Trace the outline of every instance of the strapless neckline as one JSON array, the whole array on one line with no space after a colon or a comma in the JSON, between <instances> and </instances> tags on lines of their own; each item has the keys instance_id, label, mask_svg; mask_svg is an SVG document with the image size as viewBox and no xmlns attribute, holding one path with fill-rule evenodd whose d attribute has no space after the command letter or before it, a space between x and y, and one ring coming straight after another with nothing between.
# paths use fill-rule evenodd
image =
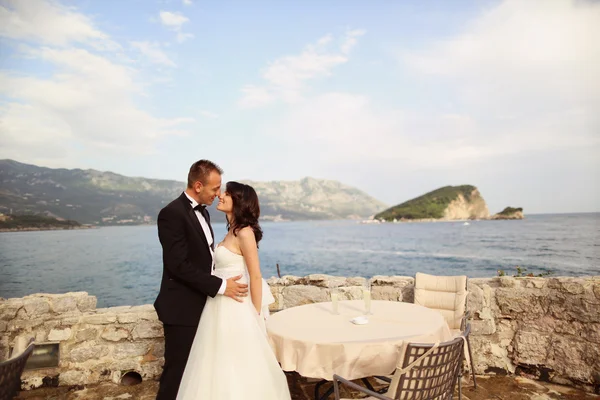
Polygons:
<instances>
[{"instance_id":1,"label":"strapless neckline","mask_svg":"<svg viewBox=\"0 0 600 400\"><path fill-rule=\"evenodd\" d=\"M226 250L230 253L237 256L242 257L243 257L243 255L235 252L226 247L225 245L219 244L217 247L217 251L220 248L224 248Z\"/></svg>"}]
</instances>

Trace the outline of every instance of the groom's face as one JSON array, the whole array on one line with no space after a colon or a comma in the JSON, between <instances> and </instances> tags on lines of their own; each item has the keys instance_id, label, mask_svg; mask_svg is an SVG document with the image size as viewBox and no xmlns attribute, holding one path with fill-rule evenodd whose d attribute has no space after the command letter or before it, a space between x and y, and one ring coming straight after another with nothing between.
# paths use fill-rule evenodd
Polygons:
<instances>
[{"instance_id":1,"label":"groom's face","mask_svg":"<svg viewBox=\"0 0 600 400\"><path fill-rule=\"evenodd\" d=\"M220 195L221 183L221 175L216 171L211 171L206 181L206 184L202 184L201 182L197 182L198 186L196 187L200 190L197 190L198 196L198 202L201 204L211 205L216 197Z\"/></svg>"}]
</instances>

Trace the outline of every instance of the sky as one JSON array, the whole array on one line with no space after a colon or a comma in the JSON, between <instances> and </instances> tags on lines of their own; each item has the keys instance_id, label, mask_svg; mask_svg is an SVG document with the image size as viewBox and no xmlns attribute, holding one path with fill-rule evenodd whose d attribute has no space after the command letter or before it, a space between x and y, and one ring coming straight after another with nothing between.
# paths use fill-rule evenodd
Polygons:
<instances>
[{"instance_id":1,"label":"sky","mask_svg":"<svg viewBox=\"0 0 600 400\"><path fill-rule=\"evenodd\" d=\"M525 213L600 212L600 2L581 0L465 0L363 1L348 0L260 1L148 0L0 0L0 157L53 168L89 168L132 176L185 181L190 164L203 157L213 160L225 170L224 180L296 180L307 176L336 180L360 189L391 206L442 186L465 184L477 185L493 213L507 206L523 206Z\"/></svg>"}]
</instances>

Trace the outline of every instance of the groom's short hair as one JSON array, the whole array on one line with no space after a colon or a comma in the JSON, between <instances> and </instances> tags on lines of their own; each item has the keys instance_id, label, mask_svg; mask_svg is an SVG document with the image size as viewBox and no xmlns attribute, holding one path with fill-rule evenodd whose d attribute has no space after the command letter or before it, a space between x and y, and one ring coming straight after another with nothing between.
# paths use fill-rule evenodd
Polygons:
<instances>
[{"instance_id":1,"label":"groom's short hair","mask_svg":"<svg viewBox=\"0 0 600 400\"><path fill-rule=\"evenodd\" d=\"M217 165L215 163L208 160L203 159L194 163L190 168L188 175L188 183L187 181L188 188L193 188L194 182L199 181L206 185L208 177L212 171L215 171L222 175L224 171Z\"/></svg>"}]
</instances>

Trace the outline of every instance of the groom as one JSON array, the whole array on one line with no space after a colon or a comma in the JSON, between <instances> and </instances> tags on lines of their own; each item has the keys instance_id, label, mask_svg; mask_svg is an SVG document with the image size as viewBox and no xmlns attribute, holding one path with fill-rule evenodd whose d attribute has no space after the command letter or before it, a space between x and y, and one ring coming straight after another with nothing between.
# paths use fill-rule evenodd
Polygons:
<instances>
[{"instance_id":1,"label":"groom","mask_svg":"<svg viewBox=\"0 0 600 400\"><path fill-rule=\"evenodd\" d=\"M157 219L159 239L163 250L163 272L160 290L154 305L159 318L163 324L165 341L165 362L158 392L157 400L175 400L203 309L208 296L225 295L239 301L248 293L247 285L236 282L242 275L224 281L220 278L213 275L214 267L214 237L206 205L211 205L216 197L220 194L222 170L213 162L206 160L199 160L191 166L188 176L187 187L184 193L161 210Z\"/></svg>"}]
</instances>

